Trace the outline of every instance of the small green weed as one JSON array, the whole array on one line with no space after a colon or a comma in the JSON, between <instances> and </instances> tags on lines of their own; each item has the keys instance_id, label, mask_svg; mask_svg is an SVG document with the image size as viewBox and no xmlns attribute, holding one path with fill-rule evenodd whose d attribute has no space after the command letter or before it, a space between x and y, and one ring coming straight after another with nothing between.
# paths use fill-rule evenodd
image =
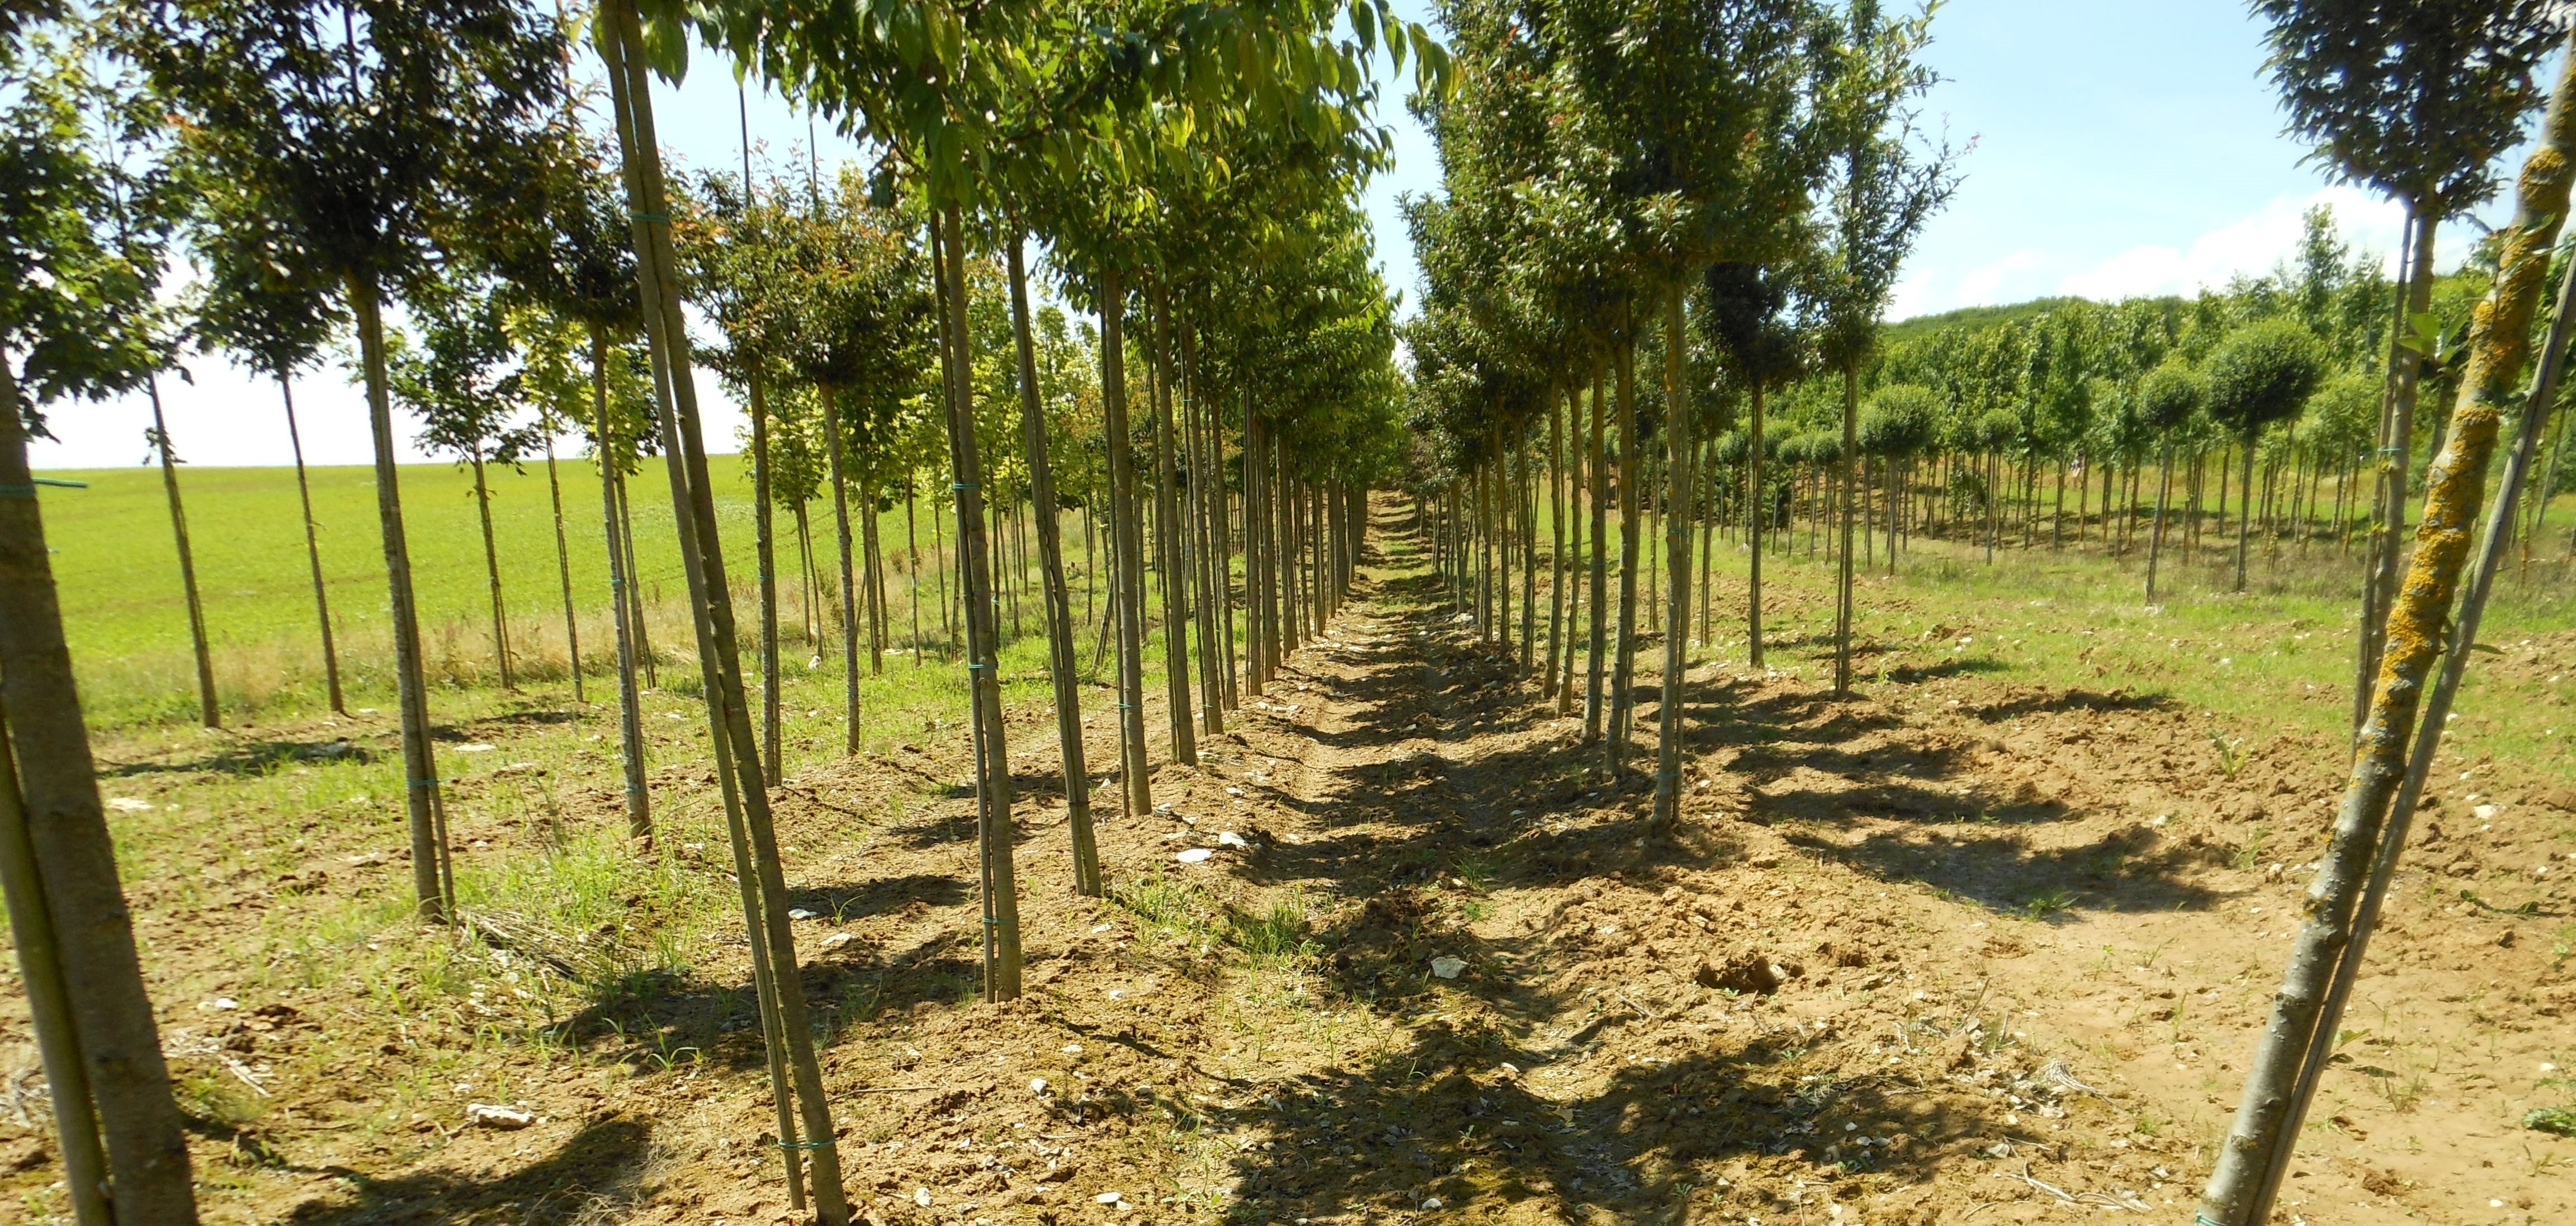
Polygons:
<instances>
[{"instance_id":1,"label":"small green weed","mask_svg":"<svg viewBox=\"0 0 2576 1226\"><path fill-rule=\"evenodd\" d=\"M2250 760L2243 738L2231 738L2216 730L2212 730L2208 737L2216 750L2220 769L2225 778L2234 780Z\"/></svg>"},{"instance_id":2,"label":"small green weed","mask_svg":"<svg viewBox=\"0 0 2576 1226\"><path fill-rule=\"evenodd\" d=\"M2526 1114L2523 1123L2526 1128L2565 1137L2576 1138L2576 1107L2537 1108Z\"/></svg>"},{"instance_id":3,"label":"small green weed","mask_svg":"<svg viewBox=\"0 0 2576 1226\"><path fill-rule=\"evenodd\" d=\"M2039 921L2059 913L2071 910L2077 901L2077 895L2067 890L2054 890L2028 897L2013 910L2015 914L2026 920Z\"/></svg>"},{"instance_id":4,"label":"small green weed","mask_svg":"<svg viewBox=\"0 0 2576 1226\"><path fill-rule=\"evenodd\" d=\"M1258 965L1273 965L1300 960L1312 954L1314 947L1308 936L1308 917L1303 893L1291 890L1275 898L1265 912L1256 913L1229 908L1226 918L1228 926L1227 941Z\"/></svg>"}]
</instances>

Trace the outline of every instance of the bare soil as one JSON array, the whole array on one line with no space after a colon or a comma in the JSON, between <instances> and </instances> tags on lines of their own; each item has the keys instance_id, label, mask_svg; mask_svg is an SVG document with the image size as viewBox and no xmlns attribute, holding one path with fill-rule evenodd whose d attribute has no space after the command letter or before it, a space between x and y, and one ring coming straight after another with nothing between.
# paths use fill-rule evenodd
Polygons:
<instances>
[{"instance_id":1,"label":"bare soil","mask_svg":"<svg viewBox=\"0 0 2576 1226\"><path fill-rule=\"evenodd\" d=\"M1689 674L1690 780L1678 830L1649 829L1650 779L1608 777L1581 724L1450 613L1390 501L1371 566L1342 615L1189 766L1159 769L1156 815L1101 823L1113 900L1072 897L1049 714L1013 713L1028 994L1004 1006L980 1004L966 740L952 721L889 753L805 769L779 791L798 929L850 1195L868 1222L2029 1222L2098 1214L2185 1223L2270 996L2339 778L2341 746L2314 734L2213 740L2209 716L2101 677L2084 689L1959 666L1967 621L1915 642L1878 642L1851 701L1796 676L1704 665ZM408 888L386 808L218 813L200 797L245 765L137 740L106 747L109 793L148 796L168 850L128 882L175 1070L186 1081L209 1222L789 1222L742 938L702 940L680 972L583 983L597 949L655 940L662 894L638 886L621 921L580 933L494 914L461 935L404 923L361 932L334 918ZM2521 1127L2522 1112L2569 1097L2553 1068L2576 1054L2576 980L2568 975L2571 780L2525 777L2507 760L2447 771L2370 962L2281 1211L2291 1223L2576 1221L2575 1141ZM31 1041L14 995L0 1018L0 1221L61 1211ZM614 727L596 708L561 727L535 715L458 729L500 764L462 781L455 838L468 867L542 854L552 832L474 801L528 745ZM675 871L724 882L730 859L702 835L713 780L681 759L661 770ZM616 826L615 763L599 753L552 777L561 824ZM388 726L268 728L272 741L387 752ZM328 941L369 972L307 982L272 972ZM468 1124L469 1102L512 1104L536 1118L515 1131ZM2496 668L2546 670L2576 643L2562 639L2508 652ZM1639 744L1650 747L1659 688L1639 694ZM1116 762L1105 697L1089 754Z\"/></svg>"}]
</instances>

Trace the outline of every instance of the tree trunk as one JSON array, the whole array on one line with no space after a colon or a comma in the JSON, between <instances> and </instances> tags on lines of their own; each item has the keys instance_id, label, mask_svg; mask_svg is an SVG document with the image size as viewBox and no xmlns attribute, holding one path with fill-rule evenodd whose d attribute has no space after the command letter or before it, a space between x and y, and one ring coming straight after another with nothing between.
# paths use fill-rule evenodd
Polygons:
<instances>
[{"instance_id":1,"label":"tree trunk","mask_svg":"<svg viewBox=\"0 0 2576 1226\"><path fill-rule=\"evenodd\" d=\"M1619 490L1621 558L1619 618L1608 735L1608 766L1614 777L1624 770L1630 747L1637 640L1637 595L1641 541L1640 445L1634 395L1634 341L1622 341L1614 369L1620 431Z\"/></svg>"},{"instance_id":2,"label":"tree trunk","mask_svg":"<svg viewBox=\"0 0 2576 1226\"><path fill-rule=\"evenodd\" d=\"M1605 431L1604 364L1597 353L1593 361L1589 424L1590 513L1590 611L1587 657L1587 686L1582 743L1588 745L1601 741L1605 730L1605 669L1607 661L1607 508L1608 488Z\"/></svg>"},{"instance_id":3,"label":"tree trunk","mask_svg":"<svg viewBox=\"0 0 2576 1226\"><path fill-rule=\"evenodd\" d=\"M1749 558L1747 618L1750 668L1764 667L1764 651L1762 631L1762 574L1764 529L1772 511L1764 486L1764 461L1765 389L1756 383L1749 391L1746 526Z\"/></svg>"},{"instance_id":4,"label":"tree trunk","mask_svg":"<svg viewBox=\"0 0 2576 1226\"><path fill-rule=\"evenodd\" d=\"M154 422L150 435L160 467L180 569L199 694L201 725L210 728L220 727L220 710L212 670L209 639L194 567L193 553L176 472L176 464L154 376L146 381Z\"/></svg>"},{"instance_id":5,"label":"tree trunk","mask_svg":"<svg viewBox=\"0 0 2576 1226\"><path fill-rule=\"evenodd\" d=\"M726 584L698 416L669 232L669 215L642 57L643 33L634 0L613 0L604 15L613 27L602 41L621 149L630 223L679 542L689 586L716 762L771 1055L773 1098L792 1202L799 1200L800 1154L812 1153L814 1202L820 1226L847 1226L849 1219L830 1111L817 1064L787 912L787 895L741 675L730 592ZM790 1088L779 1072L781 1047L792 1070L793 1098L810 1142L797 1142L789 1115Z\"/></svg>"},{"instance_id":6,"label":"tree trunk","mask_svg":"<svg viewBox=\"0 0 2576 1226\"><path fill-rule=\"evenodd\" d=\"M1076 894L1098 897L1103 889L1089 800L1089 785L1082 734L1078 666L1068 588L1064 577L1060 525L1054 513L1056 502L1048 450L1048 433L1038 387L1025 274L1022 237L1015 233L1006 247L1024 443L1032 500L1037 510L1038 541L1046 605L1051 667Z\"/></svg>"},{"instance_id":7,"label":"tree trunk","mask_svg":"<svg viewBox=\"0 0 2576 1226\"><path fill-rule=\"evenodd\" d=\"M596 445L601 471L604 535L617 640L621 746L625 788L625 808L631 836L649 843L653 834L644 770L644 747L636 667L637 644L632 631L629 592L632 583L626 560L617 491L623 451L615 436L607 401L605 363L607 341L604 331L594 326L591 332L592 387Z\"/></svg>"},{"instance_id":8,"label":"tree trunk","mask_svg":"<svg viewBox=\"0 0 2576 1226\"><path fill-rule=\"evenodd\" d=\"M1691 605L1691 519L1685 510L1694 494L1689 484L1690 416L1684 389L1684 285L1670 286L1664 302L1665 490L1662 519L1668 575L1659 713L1657 772L1652 823L1668 832L1678 824L1685 717L1686 643Z\"/></svg>"},{"instance_id":9,"label":"tree trunk","mask_svg":"<svg viewBox=\"0 0 2576 1226\"><path fill-rule=\"evenodd\" d=\"M553 430L549 428L543 435L555 540L557 546L559 577L561 581L568 649L568 663L576 703L586 703L581 655L571 579L569 572L569 552L563 510L563 504Z\"/></svg>"},{"instance_id":10,"label":"tree trunk","mask_svg":"<svg viewBox=\"0 0 2576 1226\"><path fill-rule=\"evenodd\" d=\"M1557 388L1551 387L1548 393L1549 434L1548 481L1551 536L1547 670L1542 693L1558 698L1558 715L1566 714L1570 705L1560 681L1561 658L1566 646L1564 635L1567 611L1565 599L1566 512L1563 462L1564 402Z\"/></svg>"},{"instance_id":11,"label":"tree trunk","mask_svg":"<svg viewBox=\"0 0 2576 1226\"><path fill-rule=\"evenodd\" d=\"M497 548L490 510L490 501L483 454L478 444L469 451L482 541L487 565L487 581L494 642L501 686L505 690L516 690L507 635L506 613L497 559Z\"/></svg>"},{"instance_id":12,"label":"tree trunk","mask_svg":"<svg viewBox=\"0 0 2576 1226\"><path fill-rule=\"evenodd\" d=\"M2405 509L2411 470L2411 440L2422 356L2411 346L2409 321L2430 309L2438 215L2410 199L2404 201L2408 221L2397 312L2391 334L2387 381L2378 438L2378 482L2358 633L2352 719L2357 743L2372 703L2371 682L2380 672L2380 657L2386 649L2386 621L2402 565Z\"/></svg>"},{"instance_id":13,"label":"tree trunk","mask_svg":"<svg viewBox=\"0 0 2576 1226\"><path fill-rule=\"evenodd\" d=\"M2253 487L2256 452L2256 431L2248 428L2243 441L2243 479L2240 487L2239 528L2235 564L2234 591L2242 593L2246 587L2247 551L2253 517Z\"/></svg>"},{"instance_id":14,"label":"tree trunk","mask_svg":"<svg viewBox=\"0 0 2576 1226\"><path fill-rule=\"evenodd\" d=\"M825 383L816 389L823 408L829 483L832 487L840 585L839 619L843 651L845 754L853 757L861 752L861 715L858 658L859 615L854 536L849 505L847 463L839 411L839 388Z\"/></svg>"},{"instance_id":15,"label":"tree trunk","mask_svg":"<svg viewBox=\"0 0 2576 1226\"><path fill-rule=\"evenodd\" d=\"M2576 54L2564 58L2541 138L2519 181L2515 224L2501 233L2495 287L2474 318L2468 361L2443 451L2432 466L2418 543L2388 620L2382 665L2326 854L2307 895L2301 931L2249 1074L2238 1114L2205 1192L2201 1213L2224 1226L2265 1221L2291 1156L2306 1103L2298 1085L2316 1044L2331 1046L2338 1019L2327 1007L2331 980L2366 938L2354 925L2391 805L2403 785L2425 681L2440 654L2467 655L2470 641L2451 642L2452 601L2470 549L2503 413L2517 402L2522 369L2530 356L2532 324L2570 197L2566 158L2576 150ZM2511 509L2499 506L2498 538ZM2431 723L2426 737L2437 742L2441 725ZM2518 450L2527 464L2528 436ZM2535 404L2531 425L2546 409Z\"/></svg>"},{"instance_id":16,"label":"tree trunk","mask_svg":"<svg viewBox=\"0 0 2576 1226\"><path fill-rule=\"evenodd\" d=\"M1837 585L1835 696L1848 696L1851 688L1851 638L1854 615L1854 562L1853 543L1856 508L1854 468L1857 458L1857 424L1859 408L1859 372L1856 360L1843 368L1843 389L1841 449L1839 460L1841 489L1839 559ZM2064 466L2060 466L2058 488L2059 519L2062 515ZM2053 520L2051 547L2055 548L2057 532Z\"/></svg>"},{"instance_id":17,"label":"tree trunk","mask_svg":"<svg viewBox=\"0 0 2576 1226\"><path fill-rule=\"evenodd\" d=\"M335 714L346 716L345 699L338 666L334 628L329 608L318 544L318 526L314 517L290 379L280 375L279 384L285 409L296 473L326 676L327 691L330 708Z\"/></svg>"},{"instance_id":18,"label":"tree trunk","mask_svg":"<svg viewBox=\"0 0 2576 1226\"><path fill-rule=\"evenodd\" d=\"M2155 516L2151 533L2150 553L2146 587L2146 598L2151 604L2154 599L2163 538L2165 531L2167 501L2171 483L2172 443L2169 431L2163 441Z\"/></svg>"},{"instance_id":19,"label":"tree trunk","mask_svg":"<svg viewBox=\"0 0 2576 1226\"><path fill-rule=\"evenodd\" d=\"M749 410L752 429L755 547L762 687L761 704L762 772L768 785L775 787L783 780L782 726L783 720L777 604L774 509L772 505L769 423L764 381L755 361L747 375Z\"/></svg>"},{"instance_id":20,"label":"tree trunk","mask_svg":"<svg viewBox=\"0 0 2576 1226\"><path fill-rule=\"evenodd\" d=\"M0 716L0 877L65 1156L65 1176L80 1226L115 1221L189 1226L197 1221L187 1145L145 987L78 698L21 420L20 398L10 357L0 352Z\"/></svg>"},{"instance_id":21,"label":"tree trunk","mask_svg":"<svg viewBox=\"0 0 2576 1226\"><path fill-rule=\"evenodd\" d=\"M981 460L974 428L965 269L966 252L957 205L949 204L939 217L944 250L943 337L952 481L956 490L963 613L973 707L978 778L986 998L990 1003L1015 999L1020 995L1022 959L1014 863L1013 791L998 674L998 627L989 544L984 537Z\"/></svg>"},{"instance_id":22,"label":"tree trunk","mask_svg":"<svg viewBox=\"0 0 2576 1226\"><path fill-rule=\"evenodd\" d=\"M398 485L378 287L371 281L353 275L348 286L369 403L379 514L387 571L415 889L419 912L425 922L446 923L454 904L442 796L431 743L416 607Z\"/></svg>"},{"instance_id":23,"label":"tree trunk","mask_svg":"<svg viewBox=\"0 0 2576 1226\"><path fill-rule=\"evenodd\" d=\"M1123 329L1125 302L1119 271L1103 260L1099 273L1104 429L1111 503L1107 529L1111 538L1113 591L1110 610L1116 622L1122 793L1128 818L1141 818L1152 812L1143 705L1143 616L1142 541L1136 513L1134 461L1128 412Z\"/></svg>"},{"instance_id":24,"label":"tree trunk","mask_svg":"<svg viewBox=\"0 0 2576 1226\"><path fill-rule=\"evenodd\" d=\"M1170 326L1166 287L1158 280L1148 280L1150 347L1156 476L1155 526L1166 665L1166 686L1173 758L1186 765L1197 765L1188 638L1189 628L1187 531L1178 496L1171 381Z\"/></svg>"}]
</instances>

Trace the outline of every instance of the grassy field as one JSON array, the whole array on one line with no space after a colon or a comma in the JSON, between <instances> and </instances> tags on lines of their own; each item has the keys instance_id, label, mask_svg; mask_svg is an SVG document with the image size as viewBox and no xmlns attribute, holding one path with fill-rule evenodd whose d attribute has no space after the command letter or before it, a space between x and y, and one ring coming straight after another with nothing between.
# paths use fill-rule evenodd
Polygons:
<instances>
[{"instance_id":1,"label":"grassy field","mask_svg":"<svg viewBox=\"0 0 2576 1226\"><path fill-rule=\"evenodd\" d=\"M1962 599L1989 606L2016 597L2064 606L2058 616L1993 627L2010 638L1953 647L2027 655L2029 664L2155 684L2210 711L2297 712L2304 727L2335 726L2334 702L2275 703L2330 689L2348 653L2357 562L2331 544L2257 546L2249 595L2230 594L2227 543L2214 531L2194 557L2168 552L2159 604L2142 601L2143 546L2118 559L2102 557L2100 542L1986 555L1968 543L1915 540L1896 577L1871 577L1862 612L1893 617L1886 628L1916 637L1958 619L1943 611ZM193 718L195 707L176 557L157 471L141 468L55 474L89 482L87 490L46 490L44 507L71 642L93 723L116 727ZM319 651L291 468L187 468L182 473L222 697L234 720L310 713L321 706ZM431 673L456 692L489 682L492 658L481 549L469 473L448 464L403 469L405 507ZM345 669L360 703L390 699L385 600L371 469L312 469L315 513ZM514 653L531 678L560 679L566 655L546 471L534 464L523 472L493 469L494 512ZM560 469L580 634L591 669L602 669L613 652L597 480L588 464L568 460ZM654 645L664 660L687 660L682 580L658 468L633 480L640 581L655 612ZM2535 550L2540 562L2500 584L2485 638L2499 642L2576 624L2560 539ZM738 456L715 456L719 514L733 580L746 602L754 570L748 470ZM781 514L779 567L787 652L797 663L817 653L800 636L800 577L790 518ZM914 525L924 557L922 624L935 652L940 638L934 546L949 525L925 502ZM1803 524L1774 566L1791 575L1819 562ZM815 557L831 584L830 507L811 508ZM1086 605L1081 522L1066 519L1077 608ZM901 643L911 615L899 559L887 594ZM880 520L882 548L895 559L906 543L900 507ZM1715 647L1741 646L1741 617L1720 609ZM1716 551L1720 579L1742 574L1741 547ZM2562 498L2545 538L2563 538L2576 498ZM1028 634L1037 634L1038 602L1024 596L1017 611ZM819 670L836 674L829 627ZM1782 623L1775 632L1792 635L1826 629Z\"/></svg>"},{"instance_id":2,"label":"grassy field","mask_svg":"<svg viewBox=\"0 0 2576 1226\"><path fill-rule=\"evenodd\" d=\"M92 721L108 727L192 718L195 708L185 609L159 472L138 468L51 473L89 483L86 489L46 489L43 508L70 640ZM322 694L319 640L291 468L186 468L181 475L222 698L231 718L258 718L317 710ZM443 681L470 686L490 677L492 661L485 573L470 473L450 465L414 465L402 470L404 506L430 671ZM327 467L310 470L324 569L344 667L359 702L390 698L386 598L371 468ZM494 521L514 654L531 677L560 677L565 659L561 588L545 469L532 464L523 472L492 469ZM596 671L614 657L596 470L576 460L560 466L573 589L585 658ZM631 479L640 583L656 615L655 647L667 657L688 652L681 571L662 471L655 466ZM755 577L749 471L737 456L717 456L717 506L732 580L746 597ZM781 513L779 570L786 640L799 645L800 575L790 516ZM939 639L933 506L918 507L916 528L924 560L923 635ZM828 578L834 554L829 503L811 508L814 555ZM899 506L880 520L881 546L892 560L905 548L905 516ZM909 631L909 608L898 559L887 597L899 631ZM1083 538L1078 519L1067 519L1067 544L1079 563ZM1020 612L1034 634L1036 605L1023 600Z\"/></svg>"}]
</instances>

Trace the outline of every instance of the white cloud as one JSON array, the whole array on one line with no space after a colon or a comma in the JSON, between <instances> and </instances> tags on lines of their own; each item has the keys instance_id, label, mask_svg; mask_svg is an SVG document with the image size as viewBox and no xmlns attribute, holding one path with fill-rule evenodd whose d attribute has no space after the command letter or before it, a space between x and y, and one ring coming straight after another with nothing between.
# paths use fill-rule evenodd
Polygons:
<instances>
[{"instance_id":1,"label":"white cloud","mask_svg":"<svg viewBox=\"0 0 2576 1226\"><path fill-rule=\"evenodd\" d=\"M1998 301L1998 293L2009 280L2017 280L2020 274L2040 269L2046 261L2046 256L2036 249L2025 249L2012 252L1999 261L1973 269L1962 277L1955 298L1958 305L1977 305Z\"/></svg>"},{"instance_id":2,"label":"white cloud","mask_svg":"<svg viewBox=\"0 0 2576 1226\"><path fill-rule=\"evenodd\" d=\"M2149 244L2132 247L2082 269L2068 273L2058 283L2058 292L2104 300L2159 294L2191 294L2204 287L2221 288L2234 276L2264 274L2293 254L2301 234L2305 211L2320 204L2332 207L2340 232L2358 250L2378 254L2384 263L2392 265L2403 218L2397 206L2352 187L2336 185L2302 198L2279 197L2251 214L2202 235L2185 249Z\"/></svg>"}]
</instances>

